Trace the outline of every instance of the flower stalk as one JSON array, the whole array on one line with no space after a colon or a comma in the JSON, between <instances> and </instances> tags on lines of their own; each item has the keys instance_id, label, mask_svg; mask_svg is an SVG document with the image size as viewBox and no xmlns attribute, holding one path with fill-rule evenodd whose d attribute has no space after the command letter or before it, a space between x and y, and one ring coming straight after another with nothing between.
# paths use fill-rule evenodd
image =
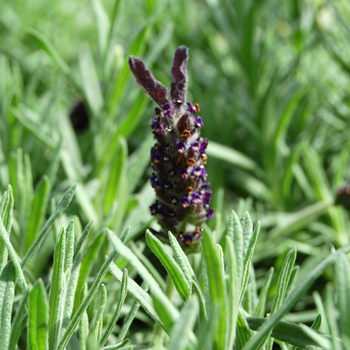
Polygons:
<instances>
[{"instance_id":1,"label":"flower stalk","mask_svg":"<svg viewBox=\"0 0 350 350\"><path fill-rule=\"evenodd\" d=\"M207 180L207 173L205 167L207 160L206 150L209 140L200 136L200 131L203 126L203 120L198 114L200 110L199 105L186 102L187 80L186 67L188 59L188 49L184 46L180 46L175 53L172 74L174 80L171 84L171 93L166 89L152 74L146 67L142 60L133 56L129 56L129 66L135 77L138 84L142 86L146 92L157 104L151 126L156 142L151 151L151 158L153 173L151 177L151 185L156 190L157 200L150 208L151 214L158 217L158 223L164 231L160 232L152 229L152 232L167 239L167 231L171 231L186 250L192 251L200 240L202 235L202 225L207 219L211 220L214 216L213 209L209 207L212 191L208 188L210 184Z\"/></svg>"}]
</instances>

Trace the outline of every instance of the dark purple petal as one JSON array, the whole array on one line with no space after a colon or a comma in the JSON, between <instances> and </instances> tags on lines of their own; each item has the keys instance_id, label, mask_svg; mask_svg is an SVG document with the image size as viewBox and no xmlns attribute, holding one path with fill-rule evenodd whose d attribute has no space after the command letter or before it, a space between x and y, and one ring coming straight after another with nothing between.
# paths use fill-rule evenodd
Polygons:
<instances>
[{"instance_id":1,"label":"dark purple petal","mask_svg":"<svg viewBox=\"0 0 350 350\"><path fill-rule=\"evenodd\" d=\"M192 174L197 177L203 176L202 175L202 169L199 165L197 166L196 166L193 170Z\"/></svg>"},{"instance_id":2,"label":"dark purple petal","mask_svg":"<svg viewBox=\"0 0 350 350\"><path fill-rule=\"evenodd\" d=\"M165 131L162 123L157 123L154 130L156 133L160 135L165 133Z\"/></svg>"},{"instance_id":3,"label":"dark purple petal","mask_svg":"<svg viewBox=\"0 0 350 350\"><path fill-rule=\"evenodd\" d=\"M187 149L187 147L185 143L186 142L180 141L182 142L177 142L176 147L176 148L178 152L179 153L183 154Z\"/></svg>"},{"instance_id":4,"label":"dark purple petal","mask_svg":"<svg viewBox=\"0 0 350 350\"><path fill-rule=\"evenodd\" d=\"M194 107L192 103L191 102L187 102L188 108L188 112L189 112L193 114L195 114L197 111Z\"/></svg>"},{"instance_id":5,"label":"dark purple petal","mask_svg":"<svg viewBox=\"0 0 350 350\"><path fill-rule=\"evenodd\" d=\"M207 147L208 143L208 139L204 138L203 138L201 142L200 149L200 153L205 153L205 151Z\"/></svg>"},{"instance_id":6,"label":"dark purple petal","mask_svg":"<svg viewBox=\"0 0 350 350\"><path fill-rule=\"evenodd\" d=\"M185 208L186 208L190 205L190 201L189 201L188 197L184 196L180 201L181 206Z\"/></svg>"},{"instance_id":7,"label":"dark purple petal","mask_svg":"<svg viewBox=\"0 0 350 350\"><path fill-rule=\"evenodd\" d=\"M179 173L179 177L184 180L188 180L187 179L189 175L186 169L184 168L182 168Z\"/></svg>"},{"instance_id":8,"label":"dark purple petal","mask_svg":"<svg viewBox=\"0 0 350 350\"><path fill-rule=\"evenodd\" d=\"M212 195L212 191L208 189L205 193L203 197L203 203L204 205L208 205L210 204L210 200Z\"/></svg>"},{"instance_id":9,"label":"dark purple petal","mask_svg":"<svg viewBox=\"0 0 350 350\"><path fill-rule=\"evenodd\" d=\"M165 87L161 83L155 79L153 75L146 67L142 60L133 56L129 56L129 66L136 79L138 84L142 86L147 94L161 107L168 103L169 93Z\"/></svg>"},{"instance_id":10,"label":"dark purple petal","mask_svg":"<svg viewBox=\"0 0 350 350\"><path fill-rule=\"evenodd\" d=\"M162 158L163 158L161 154L160 153L156 153L154 157L154 158L153 162L157 164L162 162Z\"/></svg>"},{"instance_id":11,"label":"dark purple petal","mask_svg":"<svg viewBox=\"0 0 350 350\"><path fill-rule=\"evenodd\" d=\"M158 118L157 117L153 117L151 127L153 129L155 129L158 123Z\"/></svg>"},{"instance_id":12,"label":"dark purple petal","mask_svg":"<svg viewBox=\"0 0 350 350\"><path fill-rule=\"evenodd\" d=\"M181 240L182 243L189 246L190 244L191 246L192 240L192 236L189 234L187 234L183 236Z\"/></svg>"},{"instance_id":13,"label":"dark purple petal","mask_svg":"<svg viewBox=\"0 0 350 350\"><path fill-rule=\"evenodd\" d=\"M191 145L191 149L195 152L198 152L200 148L200 145L198 141L194 141Z\"/></svg>"},{"instance_id":14,"label":"dark purple petal","mask_svg":"<svg viewBox=\"0 0 350 350\"><path fill-rule=\"evenodd\" d=\"M199 116L197 116L196 119L196 125L201 128L202 126L203 128L203 122L201 117Z\"/></svg>"},{"instance_id":15,"label":"dark purple petal","mask_svg":"<svg viewBox=\"0 0 350 350\"><path fill-rule=\"evenodd\" d=\"M153 216L158 214L158 204L157 202L153 204L150 206L151 215Z\"/></svg>"},{"instance_id":16,"label":"dark purple petal","mask_svg":"<svg viewBox=\"0 0 350 350\"><path fill-rule=\"evenodd\" d=\"M171 115L172 110L171 105L172 104L168 103L164 105L163 110L164 115Z\"/></svg>"},{"instance_id":17,"label":"dark purple petal","mask_svg":"<svg viewBox=\"0 0 350 350\"><path fill-rule=\"evenodd\" d=\"M186 67L188 59L188 49L184 46L180 46L176 51L174 57L174 61L172 69L172 75L175 81L171 85L171 96L172 100L177 102L181 104L185 101L186 93L187 78L186 73Z\"/></svg>"},{"instance_id":18,"label":"dark purple petal","mask_svg":"<svg viewBox=\"0 0 350 350\"><path fill-rule=\"evenodd\" d=\"M210 182L206 182L202 184L204 185L201 186L201 188L205 188L210 186Z\"/></svg>"},{"instance_id":19,"label":"dark purple petal","mask_svg":"<svg viewBox=\"0 0 350 350\"><path fill-rule=\"evenodd\" d=\"M207 211L209 212L203 216L208 217L206 218L210 221L214 218L215 214L214 216L214 210L215 209L211 208Z\"/></svg>"},{"instance_id":20,"label":"dark purple petal","mask_svg":"<svg viewBox=\"0 0 350 350\"><path fill-rule=\"evenodd\" d=\"M192 198L191 203L197 205L199 205L201 202L201 197L199 193L194 193L192 196Z\"/></svg>"}]
</instances>

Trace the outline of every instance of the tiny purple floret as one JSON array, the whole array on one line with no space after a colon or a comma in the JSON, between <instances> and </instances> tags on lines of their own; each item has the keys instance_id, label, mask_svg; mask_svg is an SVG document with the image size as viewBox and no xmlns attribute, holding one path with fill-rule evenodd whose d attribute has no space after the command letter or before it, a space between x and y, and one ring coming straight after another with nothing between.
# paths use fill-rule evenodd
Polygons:
<instances>
[{"instance_id":1,"label":"tiny purple floret","mask_svg":"<svg viewBox=\"0 0 350 350\"><path fill-rule=\"evenodd\" d=\"M187 149L187 147L185 143L186 142L180 141L182 142L177 142L176 147L176 148L178 152L179 153L183 154Z\"/></svg>"},{"instance_id":2,"label":"tiny purple floret","mask_svg":"<svg viewBox=\"0 0 350 350\"><path fill-rule=\"evenodd\" d=\"M197 205L201 203L201 197L199 193L194 193L192 196L192 198L191 203Z\"/></svg>"},{"instance_id":3,"label":"tiny purple floret","mask_svg":"<svg viewBox=\"0 0 350 350\"><path fill-rule=\"evenodd\" d=\"M189 207L190 203L190 202L188 198L189 197L184 196L180 201L181 206L184 208L185 208Z\"/></svg>"},{"instance_id":4,"label":"tiny purple floret","mask_svg":"<svg viewBox=\"0 0 350 350\"><path fill-rule=\"evenodd\" d=\"M188 108L188 112L189 112L193 114L195 114L197 111L194 107L192 103L191 102L187 102Z\"/></svg>"},{"instance_id":5,"label":"tiny purple floret","mask_svg":"<svg viewBox=\"0 0 350 350\"><path fill-rule=\"evenodd\" d=\"M198 141L194 141L191 145L191 149L195 152L198 152L200 148L200 145Z\"/></svg>"},{"instance_id":6,"label":"tiny purple floret","mask_svg":"<svg viewBox=\"0 0 350 350\"><path fill-rule=\"evenodd\" d=\"M182 168L179 173L179 177L184 180L188 180L187 179L189 175L186 169L184 168Z\"/></svg>"},{"instance_id":7,"label":"tiny purple floret","mask_svg":"<svg viewBox=\"0 0 350 350\"><path fill-rule=\"evenodd\" d=\"M197 116L196 119L196 125L201 128L202 126L203 128L203 121L201 117L199 116Z\"/></svg>"}]
</instances>

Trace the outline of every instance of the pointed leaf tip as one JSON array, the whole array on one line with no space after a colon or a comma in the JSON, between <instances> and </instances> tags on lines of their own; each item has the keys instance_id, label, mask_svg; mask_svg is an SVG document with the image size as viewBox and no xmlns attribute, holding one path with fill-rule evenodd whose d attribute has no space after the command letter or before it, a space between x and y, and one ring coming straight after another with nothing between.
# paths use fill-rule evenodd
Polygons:
<instances>
[{"instance_id":1,"label":"pointed leaf tip","mask_svg":"<svg viewBox=\"0 0 350 350\"><path fill-rule=\"evenodd\" d=\"M160 82L155 79L153 75L146 67L146 66L142 60L138 58L133 56L129 56L129 60L128 61L130 69L134 75L138 84L142 86L147 94L160 106L162 107L170 101L168 101L169 93L167 90Z\"/></svg>"}]
</instances>

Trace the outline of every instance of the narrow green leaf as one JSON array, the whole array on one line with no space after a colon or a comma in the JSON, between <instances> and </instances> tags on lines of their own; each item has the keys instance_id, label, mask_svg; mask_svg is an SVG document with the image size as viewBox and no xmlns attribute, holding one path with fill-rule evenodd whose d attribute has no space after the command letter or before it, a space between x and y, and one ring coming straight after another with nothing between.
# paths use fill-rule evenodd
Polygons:
<instances>
[{"instance_id":1,"label":"narrow green leaf","mask_svg":"<svg viewBox=\"0 0 350 350\"><path fill-rule=\"evenodd\" d=\"M104 347L100 350L114 350L123 348L127 345L130 344L130 340L128 339L126 339L120 343L113 345L105 347ZM131 349L133 348L130 348L127 350Z\"/></svg>"},{"instance_id":2,"label":"narrow green leaf","mask_svg":"<svg viewBox=\"0 0 350 350\"><path fill-rule=\"evenodd\" d=\"M214 307L218 308L218 312L215 317L217 317L215 327L215 341L217 349L224 349L225 347L226 314L225 297L225 288L223 272L221 267L220 260L216 251L213 240L209 233L205 229L203 236L203 241L202 241L204 257L206 263L210 298Z\"/></svg>"},{"instance_id":3,"label":"narrow green leaf","mask_svg":"<svg viewBox=\"0 0 350 350\"><path fill-rule=\"evenodd\" d=\"M184 301L189 297L190 293L190 285L183 272L179 266L176 262L174 258L171 257L165 249L164 245L160 241L157 237L155 237L148 229L146 232L146 240L148 245L152 251L158 258L172 279L175 286L180 295Z\"/></svg>"},{"instance_id":4,"label":"narrow green leaf","mask_svg":"<svg viewBox=\"0 0 350 350\"><path fill-rule=\"evenodd\" d=\"M90 290L85 298L84 298L77 311L74 315L68 327L64 333L56 350L63 350L66 346L74 331L82 317L84 313L90 304L97 291L99 286L108 270L109 266L116 257L117 257L118 253L114 251L107 257L92 285Z\"/></svg>"},{"instance_id":5,"label":"narrow green leaf","mask_svg":"<svg viewBox=\"0 0 350 350\"><path fill-rule=\"evenodd\" d=\"M54 62L65 75L76 83L77 83L73 73L58 53L57 51L46 36L34 29L29 29L28 32L31 35L37 40L43 50L47 52Z\"/></svg>"},{"instance_id":6,"label":"narrow green leaf","mask_svg":"<svg viewBox=\"0 0 350 350\"><path fill-rule=\"evenodd\" d=\"M350 251L350 247L345 247L340 249L335 253L333 253L324 260L309 273L291 293L285 300L280 308L272 315L269 318L261 327L257 333L253 336L245 346L243 350L252 350L257 349L261 342L265 337L273 328L276 323L291 309L300 298L308 289L317 278L322 274L324 270L332 264L337 258L339 253L342 252L346 253L346 252Z\"/></svg>"},{"instance_id":7,"label":"narrow green leaf","mask_svg":"<svg viewBox=\"0 0 350 350\"><path fill-rule=\"evenodd\" d=\"M246 319L245 318L241 313L238 314L237 323L237 327L235 345L235 350L240 350L244 348L244 347L251 337L251 332Z\"/></svg>"},{"instance_id":8,"label":"narrow green leaf","mask_svg":"<svg viewBox=\"0 0 350 350\"><path fill-rule=\"evenodd\" d=\"M27 251L31 245L32 245L40 230L40 228L44 219L45 213L47 206L48 199L50 186L48 177L44 175L44 176L39 184L32 203L31 212L28 225L26 236L26 246L25 250Z\"/></svg>"},{"instance_id":9,"label":"narrow green leaf","mask_svg":"<svg viewBox=\"0 0 350 350\"><path fill-rule=\"evenodd\" d=\"M128 283L127 287L128 293L132 296L139 302L141 306L146 312L159 326L165 330L165 326L158 316L153 304L152 299L149 294L144 291L138 284L131 279L128 279ZM111 274L120 282L122 282L123 274L121 270L113 263L112 263L109 268Z\"/></svg>"},{"instance_id":10,"label":"narrow green leaf","mask_svg":"<svg viewBox=\"0 0 350 350\"><path fill-rule=\"evenodd\" d=\"M129 67L128 62L126 61L119 75L111 95L109 104L108 115L111 116L115 114L116 107L121 98L125 88L128 80L131 73ZM138 57L142 51L145 44L145 41L147 37L148 31L150 27L150 23L147 24L141 28L137 36L133 42L130 49L128 56L132 55Z\"/></svg>"},{"instance_id":11,"label":"narrow green leaf","mask_svg":"<svg viewBox=\"0 0 350 350\"><path fill-rule=\"evenodd\" d=\"M164 305L172 316L173 320L175 321L179 314L177 310L170 301L164 293L160 288L158 284L148 271L137 258L128 247L125 246L118 237L111 231L107 229L107 234L110 242L115 250L122 256L131 263L132 266L138 271L144 282L148 284L151 290Z\"/></svg>"},{"instance_id":12,"label":"narrow green leaf","mask_svg":"<svg viewBox=\"0 0 350 350\"><path fill-rule=\"evenodd\" d=\"M74 238L75 240L74 231L74 220L71 220L71 221L67 227L66 232L66 239L65 254L64 271L65 273L72 268L73 255L74 251Z\"/></svg>"},{"instance_id":13,"label":"narrow green leaf","mask_svg":"<svg viewBox=\"0 0 350 350\"><path fill-rule=\"evenodd\" d=\"M11 332L10 343L8 349L9 350L14 350L18 349L16 347L21 334L23 330L22 327L22 319L24 314L26 310L28 298L29 293L28 292L23 296L18 308L17 308L15 317L12 323L12 328Z\"/></svg>"},{"instance_id":14,"label":"narrow green leaf","mask_svg":"<svg viewBox=\"0 0 350 350\"><path fill-rule=\"evenodd\" d=\"M105 345L117 322L119 318L121 310L128 292L128 274L126 269L124 269L121 283L120 292L117 304L115 311L108 324L105 331L102 336L99 343L100 347Z\"/></svg>"},{"instance_id":15,"label":"narrow green leaf","mask_svg":"<svg viewBox=\"0 0 350 350\"><path fill-rule=\"evenodd\" d=\"M12 311L15 289L15 280L16 276L14 267L12 261L7 263L0 276L0 340L0 350L7 350L10 342L11 328L11 319Z\"/></svg>"},{"instance_id":16,"label":"narrow green leaf","mask_svg":"<svg viewBox=\"0 0 350 350\"><path fill-rule=\"evenodd\" d=\"M242 302L246 289L249 277L250 268L252 259L254 253L255 247L258 237L260 230L260 222L258 221L256 226L249 240L249 241L246 253L244 257L242 283L242 288L240 298L240 303Z\"/></svg>"},{"instance_id":17,"label":"narrow green leaf","mask_svg":"<svg viewBox=\"0 0 350 350\"><path fill-rule=\"evenodd\" d=\"M226 309L227 317L226 340L227 338L225 349L231 350L233 347L236 334L236 327L239 305L238 305L241 286L238 276L237 271L237 264L236 259L235 252L232 240L230 237L226 236L226 263L227 267L226 271L227 277L226 276L227 294L227 302Z\"/></svg>"},{"instance_id":18,"label":"narrow green leaf","mask_svg":"<svg viewBox=\"0 0 350 350\"><path fill-rule=\"evenodd\" d=\"M52 278L49 301L49 310L48 329L49 349L56 349L59 340L61 328L62 320L63 308L65 296L65 288L66 284L64 270L65 259L66 237L66 232L64 228L62 228L56 246L54 253L53 270Z\"/></svg>"},{"instance_id":19,"label":"narrow green leaf","mask_svg":"<svg viewBox=\"0 0 350 350\"><path fill-rule=\"evenodd\" d=\"M301 348L302 349L310 350L321 349L315 341L305 333L303 329L299 326L295 324L282 321L279 321L274 327L272 331L271 336L276 339ZM267 321L263 318L259 318L249 317L247 319L249 326L252 330L256 331ZM327 343L330 337L320 332L316 332L323 338Z\"/></svg>"},{"instance_id":20,"label":"narrow green leaf","mask_svg":"<svg viewBox=\"0 0 350 350\"><path fill-rule=\"evenodd\" d=\"M339 319L342 332L342 335L345 335L350 338L350 312L349 314L350 306L350 263L348 257L344 254L339 254L339 256L335 268L336 288L338 309L340 313L340 317Z\"/></svg>"},{"instance_id":21,"label":"narrow green leaf","mask_svg":"<svg viewBox=\"0 0 350 350\"><path fill-rule=\"evenodd\" d=\"M101 284L100 287L99 303L98 308L95 313L95 320L91 330L90 333L93 339L95 345L96 344L97 344L101 336L101 332L103 324L103 314L105 309L107 298L107 292L104 284Z\"/></svg>"},{"instance_id":22,"label":"narrow green leaf","mask_svg":"<svg viewBox=\"0 0 350 350\"><path fill-rule=\"evenodd\" d=\"M89 332L89 324L88 315L86 310L85 309L82 313L81 318L79 324L79 337L80 349L82 350L86 350L87 346L87 340ZM82 289L81 294L81 299L84 300L87 298L88 290L87 283L85 283Z\"/></svg>"},{"instance_id":23,"label":"narrow green leaf","mask_svg":"<svg viewBox=\"0 0 350 350\"><path fill-rule=\"evenodd\" d=\"M198 315L199 307L197 298L191 297L185 304L182 309L180 315L178 319L173 326L170 333L169 341L167 345L167 350L180 350L185 349L189 342L191 333Z\"/></svg>"},{"instance_id":24,"label":"narrow green leaf","mask_svg":"<svg viewBox=\"0 0 350 350\"><path fill-rule=\"evenodd\" d=\"M234 245L237 264L237 271L239 280L242 283L244 264L244 257L243 236L243 232L241 224L239 219L236 213L232 211L227 224L227 236L233 240Z\"/></svg>"},{"instance_id":25,"label":"narrow green leaf","mask_svg":"<svg viewBox=\"0 0 350 350\"><path fill-rule=\"evenodd\" d=\"M246 258L248 248L250 244L251 238L253 234L253 223L250 216L248 212L245 212L240 220L241 226L242 226L243 236L244 258L245 257Z\"/></svg>"},{"instance_id":26,"label":"narrow green leaf","mask_svg":"<svg viewBox=\"0 0 350 350\"><path fill-rule=\"evenodd\" d=\"M322 318L320 314L316 317L316 318L311 327L313 329L317 331L318 331L321 326L322 320ZM294 350L303 350L299 347L295 347ZM308 333L304 331L306 330L304 328L300 328L305 332L303 333L307 333L305 334L308 335ZM313 339L315 338L311 336L311 339ZM307 326L306 328L308 328Z\"/></svg>"},{"instance_id":27,"label":"narrow green leaf","mask_svg":"<svg viewBox=\"0 0 350 350\"><path fill-rule=\"evenodd\" d=\"M76 189L76 185L73 185L66 191L62 198L59 202L54 212L46 222L33 243L25 255L21 263L22 268L26 267L27 265L39 249L46 235L57 218L66 210L73 198Z\"/></svg>"},{"instance_id":28,"label":"narrow green leaf","mask_svg":"<svg viewBox=\"0 0 350 350\"><path fill-rule=\"evenodd\" d=\"M305 325L301 324L300 326L303 331L304 331L305 335L311 339L314 343L318 345L317 347L313 347L312 350L322 349L333 349L330 341L325 338L326 337L319 334L314 330L310 328Z\"/></svg>"},{"instance_id":29,"label":"narrow green leaf","mask_svg":"<svg viewBox=\"0 0 350 350\"><path fill-rule=\"evenodd\" d=\"M75 243L74 252L74 258L76 257L80 250L82 246L90 232L94 223L93 221L90 221L86 226L80 238L76 244Z\"/></svg>"},{"instance_id":30,"label":"narrow green leaf","mask_svg":"<svg viewBox=\"0 0 350 350\"><path fill-rule=\"evenodd\" d=\"M99 46L100 53L102 57L104 56L107 45L108 34L110 30L110 23L109 18L105 10L101 1L99 0L92 0L92 3L94 11L96 18L98 32Z\"/></svg>"},{"instance_id":31,"label":"narrow green leaf","mask_svg":"<svg viewBox=\"0 0 350 350\"><path fill-rule=\"evenodd\" d=\"M129 176L128 177L128 185L129 193L133 193L144 173L144 172L150 161L149 154L151 148L154 143L153 135L149 135L134 152L128 159L128 168L127 172Z\"/></svg>"},{"instance_id":32,"label":"narrow green leaf","mask_svg":"<svg viewBox=\"0 0 350 350\"><path fill-rule=\"evenodd\" d=\"M259 166L251 159L242 153L226 146L221 145L221 144L210 141L208 145L207 152L208 155L224 161L238 166L244 169L251 170L255 171Z\"/></svg>"},{"instance_id":33,"label":"narrow green leaf","mask_svg":"<svg viewBox=\"0 0 350 350\"><path fill-rule=\"evenodd\" d=\"M94 118L97 119L102 109L103 103L103 99L100 85L97 77L95 65L89 48L87 46L81 51L80 62L80 71L82 78L82 85L85 96L90 108Z\"/></svg>"},{"instance_id":34,"label":"narrow green leaf","mask_svg":"<svg viewBox=\"0 0 350 350\"><path fill-rule=\"evenodd\" d=\"M274 267L271 267L268 273L264 284L260 291L258 304L254 313L255 318L256 317L264 317L265 315L265 310L266 300L268 292L272 279L274 271Z\"/></svg>"},{"instance_id":35,"label":"narrow green leaf","mask_svg":"<svg viewBox=\"0 0 350 350\"><path fill-rule=\"evenodd\" d=\"M135 299L132 305L130 310L126 316L124 320L123 325L118 335L117 341L121 343L124 339L138 311L140 306L139 302ZM141 287L147 294L148 288L144 282Z\"/></svg>"},{"instance_id":36,"label":"narrow green leaf","mask_svg":"<svg viewBox=\"0 0 350 350\"><path fill-rule=\"evenodd\" d=\"M40 279L38 283L35 285L30 294L29 302L28 323L28 334L29 350L46 350L48 343L48 327L48 304L47 297L44 285L42 280Z\"/></svg>"},{"instance_id":37,"label":"narrow green leaf","mask_svg":"<svg viewBox=\"0 0 350 350\"><path fill-rule=\"evenodd\" d=\"M8 232L6 231L0 216L0 233L3 240L7 248L9 256L12 262L13 266L15 270L19 285L20 286L23 293L26 293L28 287L19 261L17 257L17 254L10 240Z\"/></svg>"},{"instance_id":38,"label":"narrow green leaf","mask_svg":"<svg viewBox=\"0 0 350 350\"><path fill-rule=\"evenodd\" d=\"M133 252L137 257L140 261L148 270L155 279L160 286L162 290L166 290L166 283L161 275L156 268L149 259L148 260L145 256L136 245L133 241L130 241L130 246ZM144 246L146 246L145 243Z\"/></svg>"},{"instance_id":39,"label":"narrow green leaf","mask_svg":"<svg viewBox=\"0 0 350 350\"><path fill-rule=\"evenodd\" d=\"M80 269L78 281L76 290L81 290L91 269L98 251L99 251L105 236L104 231L96 237L95 238L90 245L87 251L84 255L82 261ZM78 308L80 299L80 294L76 292L74 302L74 309L73 313L75 313Z\"/></svg>"},{"instance_id":40,"label":"narrow green leaf","mask_svg":"<svg viewBox=\"0 0 350 350\"><path fill-rule=\"evenodd\" d=\"M280 308L285 298L289 283L293 270L294 265L296 257L296 248L292 248L288 253L285 259L278 278L277 286L275 295L272 306L271 313L272 314L276 312L276 310ZM270 337L267 344L267 350L271 350L273 345L273 341Z\"/></svg>"}]
</instances>

